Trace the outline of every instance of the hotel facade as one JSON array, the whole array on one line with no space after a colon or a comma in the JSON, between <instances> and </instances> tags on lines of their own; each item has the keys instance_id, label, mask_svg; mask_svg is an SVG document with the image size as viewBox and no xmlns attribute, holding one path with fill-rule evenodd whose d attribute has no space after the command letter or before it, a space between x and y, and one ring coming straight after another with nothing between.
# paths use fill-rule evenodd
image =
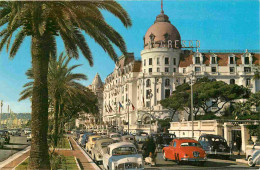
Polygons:
<instances>
[{"instance_id":1,"label":"hotel facade","mask_svg":"<svg viewBox=\"0 0 260 170\"><path fill-rule=\"evenodd\" d=\"M107 76L102 87L103 93L101 114L104 122L109 125L120 127L125 131L128 129L127 121L129 125L130 132L135 133L139 131L156 132L158 127L156 123L158 119L166 119L171 117L172 112L160 105L160 101L170 96L177 86L190 81L191 75L198 79L205 77L218 81L223 81L229 84L233 84L242 85L249 88L254 93L260 90L260 81L252 79L257 65L259 65L260 55L254 51L246 50L238 52L234 51L227 52L213 51L187 50L176 27L172 25L168 17L163 10L156 18L154 24L149 28L143 38L144 48L141 52L141 60L136 60L133 53L128 53L127 56L121 56L116 64L113 72ZM180 114L176 114L173 120L178 121L183 119ZM198 47L200 42L192 42Z\"/></svg>"}]
</instances>

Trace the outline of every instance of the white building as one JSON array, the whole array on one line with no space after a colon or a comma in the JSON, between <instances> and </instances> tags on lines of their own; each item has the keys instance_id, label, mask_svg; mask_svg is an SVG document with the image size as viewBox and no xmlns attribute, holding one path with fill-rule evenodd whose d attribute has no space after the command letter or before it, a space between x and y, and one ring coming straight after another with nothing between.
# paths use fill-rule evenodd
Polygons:
<instances>
[{"instance_id":1,"label":"white building","mask_svg":"<svg viewBox=\"0 0 260 170\"><path fill-rule=\"evenodd\" d=\"M168 97L177 86L189 80L189 76L193 71L197 79L206 76L210 79L220 80L229 84L232 83L249 87L253 93L260 89L259 84L259 80L253 80L255 65L259 63L260 58L260 54L251 53L246 50L241 53L208 52L204 53L199 51L185 50L184 45L181 40L181 36L175 26L170 23L168 16L161 11L154 23L147 31L143 39L144 43L144 48L141 52L141 61L135 60L133 52L125 56L121 56L116 64L113 72L107 76L105 80L103 96L103 121L108 122L113 125L118 126L123 126L124 122L128 122L128 109L129 107L130 131L134 132L139 131L156 131L156 125L150 129L150 119L165 119L171 117L171 112L160 105L159 101ZM176 115L175 120L179 120L178 115ZM127 130L127 126L124 126L124 130Z\"/></svg>"}]
</instances>

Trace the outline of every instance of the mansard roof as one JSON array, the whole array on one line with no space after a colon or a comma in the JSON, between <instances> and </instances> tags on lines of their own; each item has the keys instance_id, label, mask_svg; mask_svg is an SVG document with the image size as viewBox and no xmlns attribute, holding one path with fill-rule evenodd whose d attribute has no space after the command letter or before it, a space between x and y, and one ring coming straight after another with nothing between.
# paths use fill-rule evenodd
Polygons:
<instances>
[{"instance_id":1,"label":"mansard roof","mask_svg":"<svg viewBox=\"0 0 260 170\"><path fill-rule=\"evenodd\" d=\"M201 53L203 57L203 64L207 65L207 67L210 63L210 57L214 54L217 56L217 62L218 66L227 66L229 61L229 56L234 55L236 59L236 64L238 65L242 64L241 57L241 56L245 54L245 53ZM187 67L193 64L193 60L192 58L195 53L196 52L189 52L185 51L181 56L179 67ZM260 63L260 54L258 53L251 53L253 58L253 64L259 65Z\"/></svg>"}]
</instances>

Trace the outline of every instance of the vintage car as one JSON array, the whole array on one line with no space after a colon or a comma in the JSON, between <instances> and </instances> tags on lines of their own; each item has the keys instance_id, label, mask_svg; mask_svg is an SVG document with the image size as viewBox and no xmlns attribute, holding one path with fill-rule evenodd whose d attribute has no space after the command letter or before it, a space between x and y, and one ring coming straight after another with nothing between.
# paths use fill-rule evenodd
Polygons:
<instances>
[{"instance_id":1,"label":"vintage car","mask_svg":"<svg viewBox=\"0 0 260 170\"><path fill-rule=\"evenodd\" d=\"M91 132L87 132L84 134L80 134L80 137L79 142L81 146L85 148L85 146L88 141L88 137L92 135L93 135L95 134Z\"/></svg>"},{"instance_id":2,"label":"vintage car","mask_svg":"<svg viewBox=\"0 0 260 170\"><path fill-rule=\"evenodd\" d=\"M172 140L176 138L176 135L174 134L164 133L160 133L162 134L154 134L153 137L156 142L158 149L162 149L164 147L168 146Z\"/></svg>"},{"instance_id":3,"label":"vintage car","mask_svg":"<svg viewBox=\"0 0 260 170\"><path fill-rule=\"evenodd\" d=\"M27 135L27 142L31 141L32 138L31 133Z\"/></svg>"},{"instance_id":4,"label":"vintage car","mask_svg":"<svg viewBox=\"0 0 260 170\"><path fill-rule=\"evenodd\" d=\"M225 158L229 158L232 154L232 150L231 149L228 145L225 139L222 137L218 135L208 134L204 134L200 136L198 140L202 146L202 147L206 152L207 155L220 155Z\"/></svg>"},{"instance_id":5,"label":"vintage car","mask_svg":"<svg viewBox=\"0 0 260 170\"><path fill-rule=\"evenodd\" d=\"M27 128L24 130L25 135L32 133L31 132L31 130Z\"/></svg>"},{"instance_id":6,"label":"vintage car","mask_svg":"<svg viewBox=\"0 0 260 170\"><path fill-rule=\"evenodd\" d=\"M7 130L0 130L0 137L1 137L5 139L5 143L8 144L9 144L10 140L10 138L9 134Z\"/></svg>"},{"instance_id":7,"label":"vintage car","mask_svg":"<svg viewBox=\"0 0 260 170\"><path fill-rule=\"evenodd\" d=\"M134 144L129 142L117 142L119 143L114 143L108 146L107 149L107 153L103 155L103 165L106 170L112 170L119 169L117 170L134 169L144 169L143 157L139 154L138 155L137 150Z\"/></svg>"},{"instance_id":8,"label":"vintage car","mask_svg":"<svg viewBox=\"0 0 260 170\"><path fill-rule=\"evenodd\" d=\"M94 161L98 163L102 162L103 158L103 156L107 151L107 146L115 142L114 141L114 140L110 138L102 138L98 140L97 140L92 150L92 157Z\"/></svg>"},{"instance_id":9,"label":"vintage car","mask_svg":"<svg viewBox=\"0 0 260 170\"><path fill-rule=\"evenodd\" d=\"M189 161L200 163L198 164L203 165L207 159L206 156L206 154L199 142L193 139L185 138L176 138L171 142L169 146L163 148L163 158L165 161L170 160L176 161L178 163L176 164L181 164L183 162L191 162Z\"/></svg>"},{"instance_id":10,"label":"vintage car","mask_svg":"<svg viewBox=\"0 0 260 170\"><path fill-rule=\"evenodd\" d=\"M260 165L260 150L258 149L254 149L252 153L248 158L247 161L248 159L248 164L250 167L254 167L256 165Z\"/></svg>"},{"instance_id":11,"label":"vintage car","mask_svg":"<svg viewBox=\"0 0 260 170\"><path fill-rule=\"evenodd\" d=\"M112 139L116 142L122 141L121 140L121 135L117 133L110 133L108 137Z\"/></svg>"},{"instance_id":12,"label":"vintage car","mask_svg":"<svg viewBox=\"0 0 260 170\"><path fill-rule=\"evenodd\" d=\"M121 138L123 142L129 142L134 143L135 141L135 137L131 135L124 135L126 136L122 136Z\"/></svg>"},{"instance_id":13,"label":"vintage car","mask_svg":"<svg viewBox=\"0 0 260 170\"><path fill-rule=\"evenodd\" d=\"M92 135L88 137L88 142L86 144L86 151L90 153L91 153L91 149L92 150L94 146L96 141L102 137L98 135Z\"/></svg>"}]
</instances>

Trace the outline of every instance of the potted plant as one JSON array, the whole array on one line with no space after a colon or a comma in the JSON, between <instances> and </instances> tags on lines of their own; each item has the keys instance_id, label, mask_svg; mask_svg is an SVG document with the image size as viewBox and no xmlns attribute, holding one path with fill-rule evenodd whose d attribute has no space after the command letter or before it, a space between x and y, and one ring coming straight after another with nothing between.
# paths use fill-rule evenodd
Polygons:
<instances>
[{"instance_id":1,"label":"potted plant","mask_svg":"<svg viewBox=\"0 0 260 170\"><path fill-rule=\"evenodd\" d=\"M258 138L259 132L259 125L249 125L248 127L251 138L251 139L254 143L255 144Z\"/></svg>"}]
</instances>

